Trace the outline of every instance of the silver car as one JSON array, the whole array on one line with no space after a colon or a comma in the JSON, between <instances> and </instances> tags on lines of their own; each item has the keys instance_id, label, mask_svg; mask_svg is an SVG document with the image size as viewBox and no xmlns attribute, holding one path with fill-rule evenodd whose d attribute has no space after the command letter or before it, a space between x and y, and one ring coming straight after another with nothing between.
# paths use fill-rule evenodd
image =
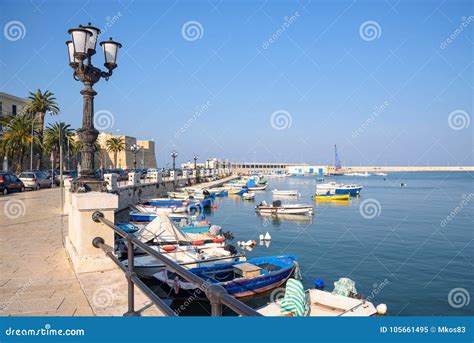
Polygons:
<instances>
[{"instance_id":1,"label":"silver car","mask_svg":"<svg viewBox=\"0 0 474 343\"><path fill-rule=\"evenodd\" d=\"M47 174L39 172L22 172L18 177L23 183L25 187L34 190L38 190L41 188L51 187L52 183L51 179L49 178L48 178Z\"/></svg>"}]
</instances>

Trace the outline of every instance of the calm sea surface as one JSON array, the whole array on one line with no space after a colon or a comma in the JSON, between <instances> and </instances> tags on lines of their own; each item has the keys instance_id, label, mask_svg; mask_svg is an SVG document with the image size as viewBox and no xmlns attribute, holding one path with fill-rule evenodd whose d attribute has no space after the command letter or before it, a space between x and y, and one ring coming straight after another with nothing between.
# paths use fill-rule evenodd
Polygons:
<instances>
[{"instance_id":1,"label":"calm sea surface","mask_svg":"<svg viewBox=\"0 0 474 343\"><path fill-rule=\"evenodd\" d=\"M474 251L473 247L474 211L474 191L473 174L466 172L391 173L386 177L377 176L363 177L337 177L332 180L345 183L359 183L363 185L362 196L347 203L315 203L313 199L316 183L315 177L289 177L282 179L269 179L268 191L258 192L255 202L244 201L237 196L216 199L217 209L206 216L209 220L235 234L235 241L258 240L259 235L268 231L272 237L271 246L258 245L251 251L246 252L247 258L284 254L298 255L305 288L313 287L316 278L324 280L327 290L333 290L333 283L341 277L348 277L354 280L358 291L366 297L371 297L374 304L384 303L388 305L389 315L474 315L474 298L466 305L467 298L474 296ZM278 219L258 216L255 212L255 205L263 200L271 203L273 188L282 189L298 189L302 196L296 200L282 199L282 202L313 203L316 215L310 220ZM187 314L199 314L200 309L206 312L205 305L192 305L193 310ZM268 297L251 302L255 306L266 301ZM451 304L448 298L451 291ZM401 187L402 181L407 186Z\"/></svg>"}]
</instances>

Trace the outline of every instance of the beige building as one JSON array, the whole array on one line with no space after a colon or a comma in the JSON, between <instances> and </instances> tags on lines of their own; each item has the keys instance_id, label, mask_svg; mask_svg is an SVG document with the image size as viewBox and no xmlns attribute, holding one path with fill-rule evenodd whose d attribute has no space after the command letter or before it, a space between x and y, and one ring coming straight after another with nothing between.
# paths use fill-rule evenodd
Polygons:
<instances>
[{"instance_id":1,"label":"beige building","mask_svg":"<svg viewBox=\"0 0 474 343\"><path fill-rule=\"evenodd\" d=\"M109 133L103 132L99 134L97 141L99 143L101 150L96 156L95 167L98 168L104 168L109 169L115 167L125 169L130 169L134 168L135 155L132 151L132 146L138 145L140 148L136 154L136 168L156 168L155 142L150 140L138 140L134 137L119 135L113 135ZM117 165L114 167L114 152L107 152L107 146L106 141L113 137L121 138L125 143L125 150L117 153ZM104 161L105 167L103 164Z\"/></svg>"},{"instance_id":2,"label":"beige building","mask_svg":"<svg viewBox=\"0 0 474 343\"><path fill-rule=\"evenodd\" d=\"M7 116L16 115L22 112L23 109L27 102L27 100L16 96L1 92L0 93L0 117ZM0 124L0 133L2 133L2 128Z\"/></svg>"}]
</instances>

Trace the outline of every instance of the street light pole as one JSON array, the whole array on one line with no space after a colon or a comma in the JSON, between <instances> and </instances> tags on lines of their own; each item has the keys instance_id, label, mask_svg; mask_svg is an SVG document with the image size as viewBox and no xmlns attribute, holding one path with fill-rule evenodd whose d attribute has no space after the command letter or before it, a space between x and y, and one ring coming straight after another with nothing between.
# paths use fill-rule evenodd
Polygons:
<instances>
[{"instance_id":1,"label":"street light pole","mask_svg":"<svg viewBox=\"0 0 474 343\"><path fill-rule=\"evenodd\" d=\"M132 152L134 155L134 169L136 172L136 166L137 162L136 159L137 153L142 149L140 148L143 148L138 145L137 144L133 144L130 148Z\"/></svg>"},{"instance_id":2,"label":"street light pole","mask_svg":"<svg viewBox=\"0 0 474 343\"><path fill-rule=\"evenodd\" d=\"M175 161L178 155L179 154L175 151L174 150L171 154L171 156L173 160L173 171L177 170L176 169Z\"/></svg>"},{"instance_id":3,"label":"street light pole","mask_svg":"<svg viewBox=\"0 0 474 343\"><path fill-rule=\"evenodd\" d=\"M78 139L82 146L81 151L81 174L76 185L72 187L74 191L102 190L104 185L101 181L95 178L94 167L94 145L99 133L94 126L94 98L96 93L92 86L102 78L108 80L112 75L113 71L117 66L116 61L118 50L122 45L110 39L100 43L104 52L105 61L104 66L108 69L107 73L92 65L92 57L96 52L97 39L101 30L93 26L90 23L86 26L81 26L67 31L71 36L72 40L65 42L68 48L69 64L74 71L73 76L76 81L81 81L85 87L80 92L83 97L83 116L82 127L77 130Z\"/></svg>"}]
</instances>

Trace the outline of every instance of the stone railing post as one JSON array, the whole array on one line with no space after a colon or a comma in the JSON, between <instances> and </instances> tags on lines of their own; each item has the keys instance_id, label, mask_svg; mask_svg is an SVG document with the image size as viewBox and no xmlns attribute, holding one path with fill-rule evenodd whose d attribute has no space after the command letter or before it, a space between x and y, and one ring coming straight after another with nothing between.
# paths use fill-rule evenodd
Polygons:
<instances>
[{"instance_id":1,"label":"stone railing post","mask_svg":"<svg viewBox=\"0 0 474 343\"><path fill-rule=\"evenodd\" d=\"M103 224L94 222L91 215L96 211L101 211L106 219L114 222L115 211L118 207L118 196L114 194L99 192L88 192L86 193L71 193L72 202L69 213L68 228L68 235L66 238L66 249L70 257L76 273L90 272L107 270L115 268L113 261L105 255L101 249L95 248L92 244L93 239L97 237L102 237L107 245L114 246L114 231L110 228Z\"/></svg>"},{"instance_id":2,"label":"stone railing post","mask_svg":"<svg viewBox=\"0 0 474 343\"><path fill-rule=\"evenodd\" d=\"M64 179L63 183L64 185L64 195L63 214L69 214L69 211L71 207L71 191L70 193L71 187L71 180L69 179Z\"/></svg>"},{"instance_id":3,"label":"stone railing post","mask_svg":"<svg viewBox=\"0 0 474 343\"><path fill-rule=\"evenodd\" d=\"M106 188L108 192L114 192L118 190L118 187L117 174L105 174L104 177L104 181L107 183Z\"/></svg>"},{"instance_id":4,"label":"stone railing post","mask_svg":"<svg viewBox=\"0 0 474 343\"><path fill-rule=\"evenodd\" d=\"M138 173L132 172L128 174L128 186L138 186L140 183L140 175Z\"/></svg>"}]
</instances>

